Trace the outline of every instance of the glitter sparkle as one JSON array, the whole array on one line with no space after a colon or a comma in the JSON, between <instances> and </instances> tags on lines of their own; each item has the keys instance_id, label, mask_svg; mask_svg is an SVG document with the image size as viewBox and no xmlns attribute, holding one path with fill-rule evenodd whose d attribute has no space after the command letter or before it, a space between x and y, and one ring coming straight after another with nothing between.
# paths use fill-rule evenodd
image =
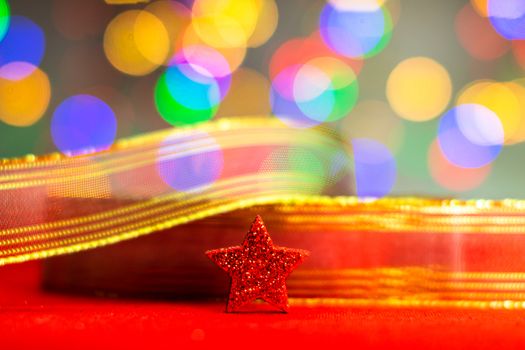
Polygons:
<instances>
[{"instance_id":1,"label":"glitter sparkle","mask_svg":"<svg viewBox=\"0 0 525 350\"><path fill-rule=\"evenodd\" d=\"M262 299L282 311L287 312L289 307L287 294L286 279L290 274L310 253L305 250L274 246L271 238L260 216L257 216L254 221L241 246L230 247L207 251L206 255L222 269L231 276L231 287L226 312L234 312L258 299Z\"/></svg>"}]
</instances>

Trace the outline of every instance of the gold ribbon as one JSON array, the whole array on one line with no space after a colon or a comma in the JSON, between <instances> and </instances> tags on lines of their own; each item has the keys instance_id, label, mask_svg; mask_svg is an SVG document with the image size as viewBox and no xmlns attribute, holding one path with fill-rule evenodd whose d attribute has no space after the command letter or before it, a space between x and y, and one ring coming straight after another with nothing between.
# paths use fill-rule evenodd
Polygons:
<instances>
[{"instance_id":1,"label":"gold ribbon","mask_svg":"<svg viewBox=\"0 0 525 350\"><path fill-rule=\"evenodd\" d=\"M227 119L194 127L166 130L135 138L119 141L110 151L70 158L57 154L39 157L29 156L22 159L3 160L0 167L0 265L8 264L80 251L114 243L217 214L259 204L277 203L298 195L313 195L351 175L349 148L342 143L333 132L323 128L301 129L291 128L274 118L247 118ZM207 158L218 152L224 165L220 177L211 183L198 184L182 190L170 187L169 182L159 174L159 164L190 158L206 170ZM327 172L333 161L342 158L344 163L335 171Z\"/></svg>"},{"instance_id":2,"label":"gold ribbon","mask_svg":"<svg viewBox=\"0 0 525 350\"><path fill-rule=\"evenodd\" d=\"M429 235L478 235L480 240L496 235L502 237L521 236L525 231L525 200L449 200L414 198L385 198L377 200L365 200L350 196L354 191L351 150L330 130L322 128L300 129L291 128L277 120L260 117L228 119L192 127L162 131L118 142L109 151L70 158L59 154L36 157L31 155L21 159L4 159L0 163L0 265L39 259L96 248L223 213L234 219L238 209L258 206L258 210L270 209L273 222L281 222L303 230L351 233ZM353 305L492 308L525 308L525 274L519 268L514 271L448 271L435 267L413 266L402 267L388 266L381 268L326 270L298 270L290 279L290 288L294 293L292 304L319 305ZM212 182L182 190L171 187L159 173L159 163L209 154L220 150L225 164L221 175ZM341 197L322 196L326 192L349 194ZM330 287L328 296L321 295L326 286Z\"/></svg>"}]
</instances>

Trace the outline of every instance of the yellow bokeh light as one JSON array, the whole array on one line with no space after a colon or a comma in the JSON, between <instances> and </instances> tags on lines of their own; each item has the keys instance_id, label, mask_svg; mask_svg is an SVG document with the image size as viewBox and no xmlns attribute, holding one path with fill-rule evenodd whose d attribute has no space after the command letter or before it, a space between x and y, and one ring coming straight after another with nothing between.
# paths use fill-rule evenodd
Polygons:
<instances>
[{"instance_id":1,"label":"yellow bokeh light","mask_svg":"<svg viewBox=\"0 0 525 350\"><path fill-rule=\"evenodd\" d=\"M146 7L145 10L149 11L161 21L166 29L168 34L169 50L168 58L172 58L175 53L181 48L182 39L185 31L190 24L191 20L191 14L188 8L180 3L170 0L162 0L153 2Z\"/></svg>"},{"instance_id":2,"label":"yellow bokeh light","mask_svg":"<svg viewBox=\"0 0 525 350\"><path fill-rule=\"evenodd\" d=\"M507 144L519 143L525 141L525 87L522 85L515 82L508 82L506 84L508 88L512 90L513 93L516 97L520 104L520 109L521 111L518 125L515 130L508 138L506 141Z\"/></svg>"},{"instance_id":3,"label":"yellow bokeh light","mask_svg":"<svg viewBox=\"0 0 525 350\"><path fill-rule=\"evenodd\" d=\"M221 48L256 47L261 45L269 39L276 29L278 18L278 9L274 0L196 0L193 5L192 10L192 27L204 43L215 48Z\"/></svg>"},{"instance_id":4,"label":"yellow bokeh light","mask_svg":"<svg viewBox=\"0 0 525 350\"><path fill-rule=\"evenodd\" d=\"M192 12L193 18L192 25L202 40L211 46L224 48L246 46L249 38L253 33L255 29L258 17L259 5L259 0L196 0L193 5Z\"/></svg>"},{"instance_id":5,"label":"yellow bokeh light","mask_svg":"<svg viewBox=\"0 0 525 350\"><path fill-rule=\"evenodd\" d=\"M47 75L37 67L33 67L30 73L19 77L4 77L0 78L0 120L10 125L22 127L29 126L37 122L43 115L48 107L51 95L51 91L50 82ZM19 64L15 62L10 65L14 65Z\"/></svg>"},{"instance_id":6,"label":"yellow bokeh light","mask_svg":"<svg viewBox=\"0 0 525 350\"><path fill-rule=\"evenodd\" d=\"M252 34L249 38L247 44L250 47L256 47L260 46L266 42L274 33L278 23L278 9L276 4L274 0L264 0L266 1L261 1L259 14L258 19L256 25Z\"/></svg>"},{"instance_id":7,"label":"yellow bokeh light","mask_svg":"<svg viewBox=\"0 0 525 350\"><path fill-rule=\"evenodd\" d=\"M496 82L491 80L485 79L487 80L477 80L470 83L461 90L458 94L457 100L457 104L466 103L473 103L477 95L486 87Z\"/></svg>"},{"instance_id":8,"label":"yellow bokeh light","mask_svg":"<svg viewBox=\"0 0 525 350\"><path fill-rule=\"evenodd\" d=\"M507 83L507 86L512 89L513 93L515 94L517 98L520 103L522 112L518 127L516 129L513 135L510 136L507 142L509 144L523 142L525 141L525 78L521 78L516 80L512 82Z\"/></svg>"},{"instance_id":9,"label":"yellow bokeh light","mask_svg":"<svg viewBox=\"0 0 525 350\"><path fill-rule=\"evenodd\" d=\"M471 0L470 2L472 6L479 15L483 17L488 17L488 0Z\"/></svg>"},{"instance_id":10,"label":"yellow bokeh light","mask_svg":"<svg viewBox=\"0 0 525 350\"><path fill-rule=\"evenodd\" d=\"M193 27L203 41L210 46L220 48L226 48L246 46L247 40L247 35L239 22L227 16L217 16L213 17L209 16L202 16L204 17L194 18L192 22Z\"/></svg>"},{"instance_id":11,"label":"yellow bokeh light","mask_svg":"<svg viewBox=\"0 0 525 350\"><path fill-rule=\"evenodd\" d=\"M425 121L436 117L445 109L449 102L451 97L452 87L451 81L447 70L437 62L429 58L423 57L413 57L405 60L398 64L390 74L387 82L386 93L389 102L393 110L402 118L413 121Z\"/></svg>"},{"instance_id":12,"label":"yellow bokeh light","mask_svg":"<svg viewBox=\"0 0 525 350\"><path fill-rule=\"evenodd\" d=\"M404 131L403 121L397 117L386 102L375 100L363 100L358 103L346 118L342 119L340 126L340 133L344 139L350 141L356 138L366 138L378 141L385 145L395 153L400 147L403 141Z\"/></svg>"},{"instance_id":13,"label":"yellow bokeh light","mask_svg":"<svg viewBox=\"0 0 525 350\"><path fill-rule=\"evenodd\" d=\"M120 14L111 21L106 29L104 36L104 49L106 56L111 64L118 70L127 74L141 76L149 73L167 61L170 50L170 45L168 33L161 20L160 20L150 12L138 10L130 10Z\"/></svg>"},{"instance_id":14,"label":"yellow bokeh light","mask_svg":"<svg viewBox=\"0 0 525 350\"><path fill-rule=\"evenodd\" d=\"M457 104L477 103L484 106L496 113L502 124L504 131L504 138L505 144L510 144L523 141L525 138L524 122L525 114L525 102L523 99L525 95L525 89L517 83L510 82L506 83L486 80L481 80L472 83L462 90L458 96Z\"/></svg>"},{"instance_id":15,"label":"yellow bokeh light","mask_svg":"<svg viewBox=\"0 0 525 350\"><path fill-rule=\"evenodd\" d=\"M215 47L216 52L217 51L225 58L229 65L232 72L236 70L241 65L244 60L247 50L245 46L240 47L222 48ZM189 26L184 34L183 43L182 42L183 47L189 47L195 45L206 45L200 38L197 34L192 26Z\"/></svg>"},{"instance_id":16,"label":"yellow bokeh light","mask_svg":"<svg viewBox=\"0 0 525 350\"><path fill-rule=\"evenodd\" d=\"M232 75L231 87L226 97L222 102L217 113L218 117L257 115L268 115L271 113L270 98L270 83L267 78L258 72L247 68L241 68Z\"/></svg>"}]
</instances>

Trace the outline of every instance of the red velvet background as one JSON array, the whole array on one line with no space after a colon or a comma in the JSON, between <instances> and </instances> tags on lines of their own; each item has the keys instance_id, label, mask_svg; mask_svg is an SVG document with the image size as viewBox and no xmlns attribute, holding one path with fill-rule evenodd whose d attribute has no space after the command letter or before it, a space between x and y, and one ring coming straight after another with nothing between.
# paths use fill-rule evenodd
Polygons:
<instances>
[{"instance_id":1,"label":"red velvet background","mask_svg":"<svg viewBox=\"0 0 525 350\"><path fill-rule=\"evenodd\" d=\"M278 345L289 345L291 349L328 347L361 349L366 348L405 349L419 348L426 349L523 349L525 345L525 311L488 310L398 309L322 307L292 307L289 314L274 313L266 311L240 314L224 314L224 303L220 301L202 302L130 300L119 300L92 298L46 293L40 289L40 263L27 263L0 268L0 349L151 349L222 348L228 344L233 348L274 348Z\"/></svg>"}]
</instances>

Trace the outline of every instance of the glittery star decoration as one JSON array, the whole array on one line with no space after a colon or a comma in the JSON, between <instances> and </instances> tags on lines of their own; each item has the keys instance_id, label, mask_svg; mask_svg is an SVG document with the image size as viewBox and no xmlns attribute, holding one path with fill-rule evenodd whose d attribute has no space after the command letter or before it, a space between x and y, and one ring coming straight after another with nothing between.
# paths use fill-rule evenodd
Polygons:
<instances>
[{"instance_id":1,"label":"glittery star decoration","mask_svg":"<svg viewBox=\"0 0 525 350\"><path fill-rule=\"evenodd\" d=\"M241 246L230 247L207 251L206 255L216 264L231 276L231 284L229 297L226 312L234 312L258 299L262 299L282 311L287 312L289 307L285 281L290 274L310 253L305 250L274 246L271 238L259 214L255 219Z\"/></svg>"}]
</instances>

